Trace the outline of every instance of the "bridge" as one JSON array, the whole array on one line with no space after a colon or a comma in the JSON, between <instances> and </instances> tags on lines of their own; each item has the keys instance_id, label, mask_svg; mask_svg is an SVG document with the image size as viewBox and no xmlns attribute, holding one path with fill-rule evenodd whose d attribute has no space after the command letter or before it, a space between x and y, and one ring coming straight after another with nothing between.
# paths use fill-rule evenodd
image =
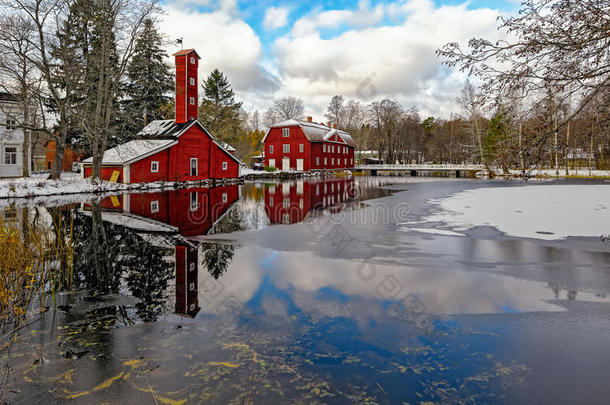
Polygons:
<instances>
[{"instance_id":1,"label":"bridge","mask_svg":"<svg viewBox=\"0 0 610 405\"><path fill-rule=\"evenodd\" d=\"M465 173L473 174L482 171L486 171L485 165L467 164L361 164L354 167L354 171L370 171L374 176L380 171L399 171L410 172L411 175L417 175L417 172L455 172L456 177L461 177L460 174Z\"/></svg>"}]
</instances>

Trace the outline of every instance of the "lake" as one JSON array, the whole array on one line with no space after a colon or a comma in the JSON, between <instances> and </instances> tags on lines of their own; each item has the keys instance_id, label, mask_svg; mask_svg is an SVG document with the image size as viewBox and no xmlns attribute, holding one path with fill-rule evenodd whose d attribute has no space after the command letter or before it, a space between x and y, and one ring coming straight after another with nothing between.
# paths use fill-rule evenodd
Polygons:
<instances>
[{"instance_id":1,"label":"lake","mask_svg":"<svg viewBox=\"0 0 610 405\"><path fill-rule=\"evenodd\" d=\"M607 382L610 366L610 247L591 226L605 227L603 187L593 210L601 216L587 216L574 209L537 224L527 236L502 231L485 211L480 223L458 229L443 222L459 215L443 212L443 200L467 191L501 192L507 207L525 197L530 187L547 187L551 196L584 191L591 186L609 186L603 181L574 181L528 182L412 177L336 177L286 181L248 182L244 184L96 197L82 195L44 200L2 202L3 221L23 230L26 223L42 232L51 232L73 247L69 258L53 265L68 268L58 292L47 289L43 313L34 301L26 326L4 325L0 378L0 399L8 403L155 403L270 404L283 403L334 404L472 403L607 403L610 392ZM554 238L557 222L568 235ZM578 223L579 232L570 234L570 220ZM488 209L502 210L490 196Z\"/></svg>"}]
</instances>

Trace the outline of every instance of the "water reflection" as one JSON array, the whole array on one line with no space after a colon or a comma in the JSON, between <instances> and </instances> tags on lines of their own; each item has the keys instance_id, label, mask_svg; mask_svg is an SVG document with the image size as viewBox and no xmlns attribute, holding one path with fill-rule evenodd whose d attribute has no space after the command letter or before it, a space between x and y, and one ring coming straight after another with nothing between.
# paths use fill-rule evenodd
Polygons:
<instances>
[{"instance_id":1,"label":"water reflection","mask_svg":"<svg viewBox=\"0 0 610 405\"><path fill-rule=\"evenodd\" d=\"M17 374L14 402L44 402L51 394L57 401L71 399L77 402L242 403L252 394L256 403L387 403L416 402L461 403L506 401L507 392L522 384L529 371L499 344L502 327L481 326L479 319L504 319L494 314L542 313L565 314L555 299L605 302L606 298L562 288L557 282L539 283L478 271L456 270L457 259L480 260L483 255L495 261L517 256L518 245L504 251L495 241L464 243L462 238L411 239L398 250L402 236L382 241L384 253L371 258L374 277L362 278L359 256L320 255L315 244L325 244L298 224L309 218L325 219L332 214L366 208L361 201L388 195L376 179L337 178L322 180L256 183L105 197L100 201L49 209L50 222L75 221L74 286L64 286L65 293L57 297L58 311L51 311L17 338L6 358ZM245 234L270 241L285 238L308 248L282 250L231 240L233 231L256 231ZM523 343L531 339L518 325L505 335ZM397 316L393 305L411 296L418 307L411 306ZM542 247L525 258L547 260ZM460 257L455 251L469 247L474 256ZM385 227L361 227L362 236ZM421 318L433 329L421 328ZM58 232L58 240L69 236Z\"/></svg>"}]
</instances>

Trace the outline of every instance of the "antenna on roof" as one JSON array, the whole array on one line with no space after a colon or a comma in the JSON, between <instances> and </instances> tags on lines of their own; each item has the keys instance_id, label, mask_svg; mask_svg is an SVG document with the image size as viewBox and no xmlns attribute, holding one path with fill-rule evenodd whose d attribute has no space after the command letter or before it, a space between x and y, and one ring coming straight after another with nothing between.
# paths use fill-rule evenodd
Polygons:
<instances>
[{"instance_id":1,"label":"antenna on roof","mask_svg":"<svg viewBox=\"0 0 610 405\"><path fill-rule=\"evenodd\" d=\"M176 39L176 44L180 44L181 48L182 51L183 49L183 37Z\"/></svg>"}]
</instances>

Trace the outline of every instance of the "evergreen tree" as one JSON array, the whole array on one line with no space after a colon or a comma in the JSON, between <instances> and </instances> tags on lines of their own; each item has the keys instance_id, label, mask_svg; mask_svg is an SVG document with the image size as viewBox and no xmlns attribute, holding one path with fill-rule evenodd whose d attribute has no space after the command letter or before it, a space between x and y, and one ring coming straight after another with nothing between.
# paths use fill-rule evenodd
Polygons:
<instances>
[{"instance_id":1,"label":"evergreen tree","mask_svg":"<svg viewBox=\"0 0 610 405\"><path fill-rule=\"evenodd\" d=\"M127 76L127 83L124 89L125 95L124 107L125 121L125 135L128 139L138 133L145 125L154 120L167 118L165 108L171 100L170 95L174 87L174 81L171 69L164 61L168 56L162 48L163 40L153 21L149 19L144 22L142 30L136 42L133 58L128 67Z\"/></svg>"},{"instance_id":2,"label":"evergreen tree","mask_svg":"<svg viewBox=\"0 0 610 405\"><path fill-rule=\"evenodd\" d=\"M199 121L210 131L212 135L226 142L234 142L244 136L245 131L241 114L241 110L242 102L236 102L234 93L225 75L216 68L207 78L203 86L203 92L204 98L199 110Z\"/></svg>"}]
</instances>

